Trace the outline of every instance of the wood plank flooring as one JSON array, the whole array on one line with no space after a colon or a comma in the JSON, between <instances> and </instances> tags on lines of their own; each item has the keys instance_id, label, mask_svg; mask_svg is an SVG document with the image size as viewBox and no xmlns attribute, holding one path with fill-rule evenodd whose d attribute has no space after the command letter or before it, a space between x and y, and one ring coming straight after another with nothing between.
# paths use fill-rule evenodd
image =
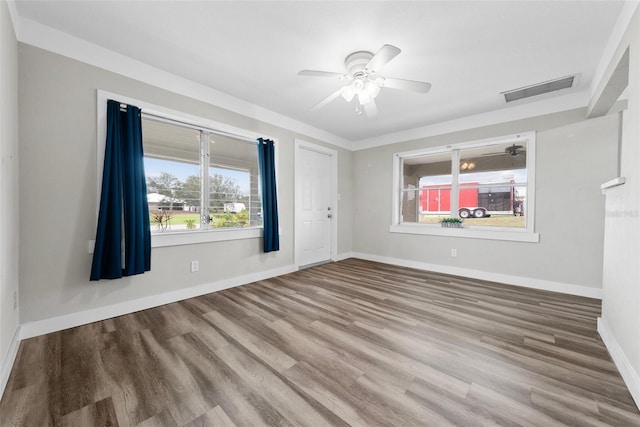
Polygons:
<instances>
[{"instance_id":1,"label":"wood plank flooring","mask_svg":"<svg viewBox=\"0 0 640 427\"><path fill-rule=\"evenodd\" d=\"M1 426L325 426L412 426L417 425L506 426L607 426L640 425L640 414L595 329L600 301L349 259L224 291L22 341L0 408Z\"/></svg>"}]
</instances>

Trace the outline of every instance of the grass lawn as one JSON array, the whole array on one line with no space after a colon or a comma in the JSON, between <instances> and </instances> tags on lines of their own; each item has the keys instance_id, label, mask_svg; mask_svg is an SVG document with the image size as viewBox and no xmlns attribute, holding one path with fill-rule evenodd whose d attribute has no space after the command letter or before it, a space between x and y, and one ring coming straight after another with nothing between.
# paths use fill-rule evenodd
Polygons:
<instances>
[{"instance_id":1,"label":"grass lawn","mask_svg":"<svg viewBox=\"0 0 640 427\"><path fill-rule=\"evenodd\" d=\"M511 214L497 215L492 213L491 217L485 218L468 218L464 220L464 226L488 226L501 227L524 228L526 224L524 216L514 216ZM435 224L439 223L440 219L450 217L447 215L420 215L420 223L429 224Z\"/></svg>"},{"instance_id":2,"label":"grass lawn","mask_svg":"<svg viewBox=\"0 0 640 427\"><path fill-rule=\"evenodd\" d=\"M170 223L172 225L186 225L188 220L194 220L197 227L199 228L200 220L200 213L192 212L176 211L172 211ZM209 215L215 220L218 216L230 215L223 213L213 213ZM150 218L151 226L155 224L153 212L150 214Z\"/></svg>"}]
</instances>

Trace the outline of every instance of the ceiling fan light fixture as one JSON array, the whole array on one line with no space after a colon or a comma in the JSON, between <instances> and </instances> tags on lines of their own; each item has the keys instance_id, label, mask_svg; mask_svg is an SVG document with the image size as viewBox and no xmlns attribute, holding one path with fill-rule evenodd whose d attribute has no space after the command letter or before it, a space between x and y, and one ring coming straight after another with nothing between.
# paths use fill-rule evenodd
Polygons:
<instances>
[{"instance_id":1,"label":"ceiling fan light fixture","mask_svg":"<svg viewBox=\"0 0 640 427\"><path fill-rule=\"evenodd\" d=\"M341 96L348 102L349 102L354 98L355 94L355 93L351 85L343 86Z\"/></svg>"},{"instance_id":2,"label":"ceiling fan light fixture","mask_svg":"<svg viewBox=\"0 0 640 427\"><path fill-rule=\"evenodd\" d=\"M371 98L376 98L380 91L380 88L376 83L369 81L365 84L365 91L368 93Z\"/></svg>"},{"instance_id":3,"label":"ceiling fan light fixture","mask_svg":"<svg viewBox=\"0 0 640 427\"><path fill-rule=\"evenodd\" d=\"M355 79L351 85L352 89L353 90L355 94L360 94L365 88L365 82L363 78L359 77Z\"/></svg>"},{"instance_id":4,"label":"ceiling fan light fixture","mask_svg":"<svg viewBox=\"0 0 640 427\"><path fill-rule=\"evenodd\" d=\"M463 171L470 171L476 168L476 164L472 162L463 161L460 165L460 170Z\"/></svg>"},{"instance_id":5,"label":"ceiling fan light fixture","mask_svg":"<svg viewBox=\"0 0 640 427\"><path fill-rule=\"evenodd\" d=\"M367 91L360 91L362 92L358 93L358 101L360 105L364 105L368 104L371 100L372 98L368 93Z\"/></svg>"}]
</instances>

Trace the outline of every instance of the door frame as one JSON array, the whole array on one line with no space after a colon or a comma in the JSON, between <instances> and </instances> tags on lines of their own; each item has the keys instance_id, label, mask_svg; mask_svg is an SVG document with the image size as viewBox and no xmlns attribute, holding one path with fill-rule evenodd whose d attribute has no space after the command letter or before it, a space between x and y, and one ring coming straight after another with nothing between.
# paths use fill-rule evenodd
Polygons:
<instances>
[{"instance_id":1,"label":"door frame","mask_svg":"<svg viewBox=\"0 0 640 427\"><path fill-rule=\"evenodd\" d=\"M302 170L300 162L300 150L307 150L330 156L330 170L329 174L330 184L330 200L332 216L330 236L330 251L328 261L335 261L337 253L338 194L337 185L338 179L338 151L300 139L296 138L294 158L295 168L294 191L294 262L296 267L300 268L300 254L298 248L302 247L300 241L301 235L300 215L298 209L302 202L299 198L299 187L302 181L300 175Z\"/></svg>"}]
</instances>

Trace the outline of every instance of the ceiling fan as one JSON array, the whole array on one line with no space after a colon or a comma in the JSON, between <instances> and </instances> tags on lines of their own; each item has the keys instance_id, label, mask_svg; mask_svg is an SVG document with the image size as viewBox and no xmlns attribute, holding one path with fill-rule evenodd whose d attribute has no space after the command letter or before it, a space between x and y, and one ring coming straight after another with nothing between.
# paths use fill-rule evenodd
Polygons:
<instances>
[{"instance_id":1,"label":"ceiling fan","mask_svg":"<svg viewBox=\"0 0 640 427\"><path fill-rule=\"evenodd\" d=\"M345 60L346 74L342 73L312 70L301 70L298 75L303 76L326 77L350 81L348 83L313 106L312 110L320 109L341 95L348 103L355 99L356 111L361 115L363 107L367 116L371 117L377 115L377 107L374 100L382 88L388 88L426 93L430 90L432 84L424 82L385 77L378 74L384 66L401 52L399 48L385 43L375 54L367 51L354 52L347 56Z\"/></svg>"},{"instance_id":2,"label":"ceiling fan","mask_svg":"<svg viewBox=\"0 0 640 427\"><path fill-rule=\"evenodd\" d=\"M513 145L506 147L503 152L486 153L482 155L485 156L490 156L503 155L516 156L523 153L526 153L526 150L524 150L524 146L520 145L513 144Z\"/></svg>"}]
</instances>

